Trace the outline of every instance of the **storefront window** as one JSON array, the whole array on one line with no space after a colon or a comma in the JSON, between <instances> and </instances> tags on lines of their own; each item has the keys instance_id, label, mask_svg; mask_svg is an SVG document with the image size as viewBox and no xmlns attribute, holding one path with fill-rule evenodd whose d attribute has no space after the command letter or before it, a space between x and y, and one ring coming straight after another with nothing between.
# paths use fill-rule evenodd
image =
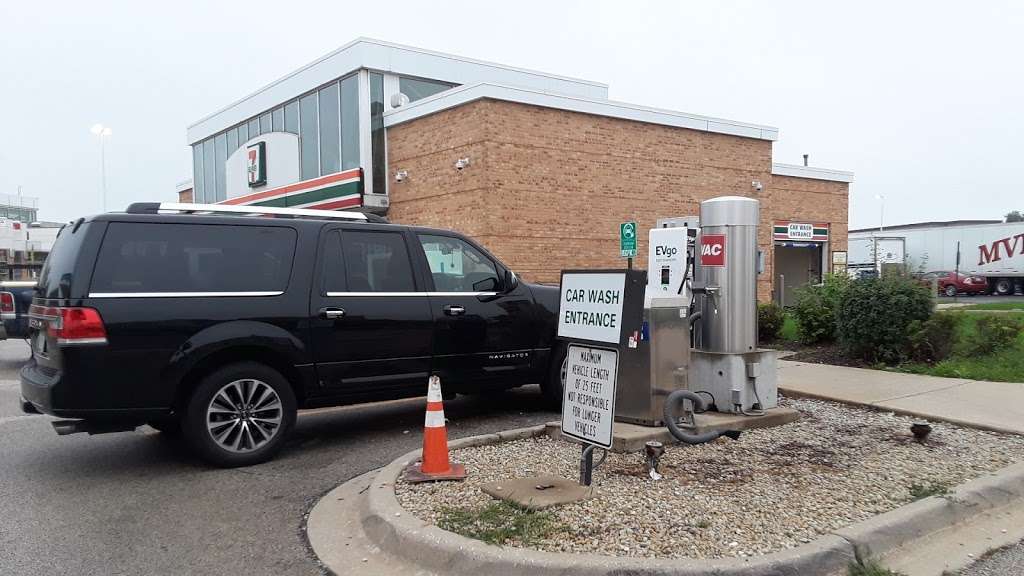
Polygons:
<instances>
[{"instance_id":1,"label":"storefront window","mask_svg":"<svg viewBox=\"0 0 1024 576\"><path fill-rule=\"evenodd\" d=\"M341 91L341 132L342 170L346 170L359 167L359 130L358 75L351 75L341 81L340 87Z\"/></svg>"},{"instance_id":2,"label":"storefront window","mask_svg":"<svg viewBox=\"0 0 1024 576\"><path fill-rule=\"evenodd\" d=\"M384 106L383 74L378 73L369 73L371 142L372 184L372 189L374 193L382 194L386 192L385 138L383 118Z\"/></svg>"},{"instance_id":3,"label":"storefront window","mask_svg":"<svg viewBox=\"0 0 1024 576\"><path fill-rule=\"evenodd\" d=\"M318 127L317 96L314 92L300 99L300 139L301 161L301 178L305 180L319 176L318 147Z\"/></svg>"},{"instance_id":4,"label":"storefront window","mask_svg":"<svg viewBox=\"0 0 1024 576\"><path fill-rule=\"evenodd\" d=\"M248 124L248 133L249 139L255 138L255 137L260 135L259 124L259 120L255 118L250 120Z\"/></svg>"},{"instance_id":5,"label":"storefront window","mask_svg":"<svg viewBox=\"0 0 1024 576\"><path fill-rule=\"evenodd\" d=\"M340 171L340 141L339 128L340 124L339 97L339 88L337 82L318 91L319 111L319 133L320 175L324 175Z\"/></svg>"},{"instance_id":6,"label":"storefront window","mask_svg":"<svg viewBox=\"0 0 1024 576\"><path fill-rule=\"evenodd\" d=\"M202 203L204 195L203 166L203 148L202 141L193 145L193 182L194 202Z\"/></svg>"},{"instance_id":7,"label":"storefront window","mask_svg":"<svg viewBox=\"0 0 1024 576\"><path fill-rule=\"evenodd\" d=\"M260 130L261 135L269 133L272 131L272 119L270 113L266 113L259 118Z\"/></svg>"},{"instance_id":8,"label":"storefront window","mask_svg":"<svg viewBox=\"0 0 1024 576\"><path fill-rule=\"evenodd\" d=\"M238 126L239 140L239 146L243 145L249 140L248 131L248 125L244 123Z\"/></svg>"},{"instance_id":9,"label":"storefront window","mask_svg":"<svg viewBox=\"0 0 1024 576\"><path fill-rule=\"evenodd\" d=\"M204 190L203 202L212 202L216 192L215 159L214 142L212 138L203 141L203 148Z\"/></svg>"},{"instance_id":10,"label":"storefront window","mask_svg":"<svg viewBox=\"0 0 1024 576\"><path fill-rule=\"evenodd\" d=\"M238 128L233 128L227 132L227 153L229 157L234 151L238 149L239 145L238 138Z\"/></svg>"},{"instance_id":11,"label":"storefront window","mask_svg":"<svg viewBox=\"0 0 1024 576\"><path fill-rule=\"evenodd\" d=\"M294 101L287 104L284 108L284 131L295 134L299 134L299 105L298 101Z\"/></svg>"},{"instance_id":12,"label":"storefront window","mask_svg":"<svg viewBox=\"0 0 1024 576\"><path fill-rule=\"evenodd\" d=\"M215 136L214 142L215 152L215 162L216 196L210 200L216 202L226 199L226 177L227 141L225 132Z\"/></svg>"},{"instance_id":13,"label":"storefront window","mask_svg":"<svg viewBox=\"0 0 1024 576\"><path fill-rule=\"evenodd\" d=\"M407 96L411 102L430 96L449 89L454 86L452 84L436 81L416 79L412 78L400 77L399 82L399 91Z\"/></svg>"},{"instance_id":14,"label":"storefront window","mask_svg":"<svg viewBox=\"0 0 1024 576\"><path fill-rule=\"evenodd\" d=\"M284 108L276 108L272 113L272 127L273 131L278 132L284 132Z\"/></svg>"}]
</instances>

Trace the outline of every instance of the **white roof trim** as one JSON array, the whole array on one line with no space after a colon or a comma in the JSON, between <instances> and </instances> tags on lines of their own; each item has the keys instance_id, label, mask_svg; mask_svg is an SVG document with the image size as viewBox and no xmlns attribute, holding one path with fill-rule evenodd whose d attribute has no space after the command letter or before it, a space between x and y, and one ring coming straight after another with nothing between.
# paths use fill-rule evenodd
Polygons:
<instances>
[{"instance_id":1,"label":"white roof trim","mask_svg":"<svg viewBox=\"0 0 1024 576\"><path fill-rule=\"evenodd\" d=\"M606 84L530 70L366 38L359 38L292 72L190 125L187 131L187 143L191 144L269 110L307 92L362 68L439 80L460 84L470 84L489 81L565 93L607 98L608 88Z\"/></svg>"},{"instance_id":2,"label":"white roof trim","mask_svg":"<svg viewBox=\"0 0 1024 576\"><path fill-rule=\"evenodd\" d=\"M175 191L180 192L194 188L193 187L193 178L189 178L178 182L175 186Z\"/></svg>"},{"instance_id":3,"label":"white roof trim","mask_svg":"<svg viewBox=\"0 0 1024 576\"><path fill-rule=\"evenodd\" d=\"M772 141L779 139L777 128L636 105L603 99L589 98L495 84L481 83L457 87L385 113L384 119L386 128L477 100L486 98L649 123Z\"/></svg>"},{"instance_id":4,"label":"white roof trim","mask_svg":"<svg viewBox=\"0 0 1024 576\"><path fill-rule=\"evenodd\" d=\"M854 181L854 172L787 164L777 163L772 163L772 174L777 175L851 183Z\"/></svg>"}]
</instances>

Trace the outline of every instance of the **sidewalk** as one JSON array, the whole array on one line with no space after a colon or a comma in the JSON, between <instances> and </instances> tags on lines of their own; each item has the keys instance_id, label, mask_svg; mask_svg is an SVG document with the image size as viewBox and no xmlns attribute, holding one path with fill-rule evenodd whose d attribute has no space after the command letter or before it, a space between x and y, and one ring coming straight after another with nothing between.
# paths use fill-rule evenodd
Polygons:
<instances>
[{"instance_id":1,"label":"sidewalk","mask_svg":"<svg viewBox=\"0 0 1024 576\"><path fill-rule=\"evenodd\" d=\"M779 390L785 394L826 399L868 406L937 421L944 421L993 431L1024 434L1024 383L990 382L948 378L779 360Z\"/></svg>"}]
</instances>

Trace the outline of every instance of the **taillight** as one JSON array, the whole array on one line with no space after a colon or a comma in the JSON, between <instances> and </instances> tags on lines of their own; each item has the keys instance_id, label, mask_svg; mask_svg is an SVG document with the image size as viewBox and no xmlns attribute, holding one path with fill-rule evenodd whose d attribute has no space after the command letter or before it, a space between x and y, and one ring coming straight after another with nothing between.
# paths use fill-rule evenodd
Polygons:
<instances>
[{"instance_id":1,"label":"taillight","mask_svg":"<svg viewBox=\"0 0 1024 576\"><path fill-rule=\"evenodd\" d=\"M106 331L101 317L98 311L92 308L80 307L46 307L33 305L30 310L30 317L39 321L44 324L48 335L55 339L59 345L73 345L106 344Z\"/></svg>"},{"instance_id":2,"label":"taillight","mask_svg":"<svg viewBox=\"0 0 1024 576\"><path fill-rule=\"evenodd\" d=\"M12 320L16 318L15 302L13 293L9 292L0 292L0 317L4 320Z\"/></svg>"}]
</instances>

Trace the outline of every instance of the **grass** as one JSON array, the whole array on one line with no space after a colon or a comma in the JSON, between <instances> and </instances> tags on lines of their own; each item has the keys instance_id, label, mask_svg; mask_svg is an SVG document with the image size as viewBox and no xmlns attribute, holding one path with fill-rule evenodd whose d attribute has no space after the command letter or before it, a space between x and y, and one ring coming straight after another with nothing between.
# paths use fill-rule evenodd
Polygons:
<instances>
[{"instance_id":1,"label":"grass","mask_svg":"<svg viewBox=\"0 0 1024 576\"><path fill-rule=\"evenodd\" d=\"M949 484L938 482L940 483L919 484L915 483L910 485L908 489L913 502L921 499L933 496L943 496L949 493Z\"/></svg>"},{"instance_id":2,"label":"grass","mask_svg":"<svg viewBox=\"0 0 1024 576\"><path fill-rule=\"evenodd\" d=\"M905 363L893 369L899 371L936 376L1000 382L1024 382L1024 332L1023 330L1011 347L983 356L976 356L954 353L951 357L934 364L918 363ZM955 338L962 342L976 335L976 323L979 315L966 314L959 312L941 312L947 314L955 314L958 319L958 323Z\"/></svg>"},{"instance_id":3,"label":"grass","mask_svg":"<svg viewBox=\"0 0 1024 576\"><path fill-rule=\"evenodd\" d=\"M965 310L969 311L974 310L993 310L998 311L1017 310L1024 311L1024 302L1018 302L991 302L978 304L974 304L958 308L958 310Z\"/></svg>"},{"instance_id":4,"label":"grass","mask_svg":"<svg viewBox=\"0 0 1024 576\"><path fill-rule=\"evenodd\" d=\"M438 525L440 528L493 545L501 545L512 543L528 546L561 529L553 513L542 511L533 511L505 501L497 501L480 508L444 508Z\"/></svg>"},{"instance_id":5,"label":"grass","mask_svg":"<svg viewBox=\"0 0 1024 576\"><path fill-rule=\"evenodd\" d=\"M848 568L847 572L848 576L906 576L902 573L893 571L882 566L876 560L869 560L863 563L851 563Z\"/></svg>"}]
</instances>

